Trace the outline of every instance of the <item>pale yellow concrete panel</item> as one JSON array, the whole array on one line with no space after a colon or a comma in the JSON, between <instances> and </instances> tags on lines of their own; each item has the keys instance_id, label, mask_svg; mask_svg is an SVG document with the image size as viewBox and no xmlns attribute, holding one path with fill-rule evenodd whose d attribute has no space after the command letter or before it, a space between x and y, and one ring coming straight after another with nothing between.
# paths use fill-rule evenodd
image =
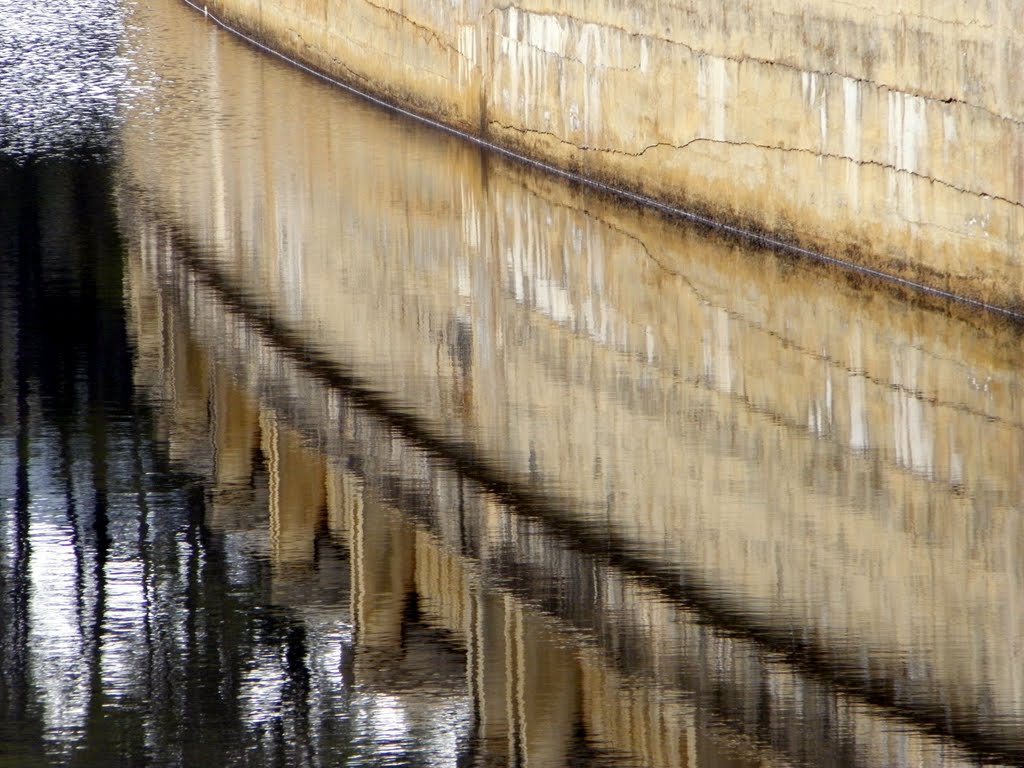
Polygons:
<instances>
[{"instance_id":1,"label":"pale yellow concrete panel","mask_svg":"<svg viewBox=\"0 0 1024 768\"><path fill-rule=\"evenodd\" d=\"M328 3L323 0L215 0L210 6L275 45L342 79L542 160L734 223L944 288L1005 304L1021 303L1021 237L1024 232L1024 55L1021 15L1009 0L981 5L945 2L923 10L919 3L756 1L739 5L681 1L638 4L528 0L507 5L481 0L456 5L405 1Z\"/></svg>"}]
</instances>

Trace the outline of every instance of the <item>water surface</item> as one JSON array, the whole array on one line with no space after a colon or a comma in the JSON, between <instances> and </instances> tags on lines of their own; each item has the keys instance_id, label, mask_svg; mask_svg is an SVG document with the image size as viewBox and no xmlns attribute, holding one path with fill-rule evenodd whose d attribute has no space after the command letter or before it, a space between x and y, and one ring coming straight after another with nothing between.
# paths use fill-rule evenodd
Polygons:
<instances>
[{"instance_id":1,"label":"water surface","mask_svg":"<svg viewBox=\"0 0 1024 768\"><path fill-rule=\"evenodd\" d=\"M45 62L0 85L0 242L4 243L0 304L0 764L77 764L378 765L963 765L1024 760L1024 583L1019 332L987 317L931 307L565 185L359 101L238 42L177 2L84 5L56 21L30 5L0 6L3 33ZM94 83L88 97L68 96L70 82Z\"/></svg>"}]
</instances>

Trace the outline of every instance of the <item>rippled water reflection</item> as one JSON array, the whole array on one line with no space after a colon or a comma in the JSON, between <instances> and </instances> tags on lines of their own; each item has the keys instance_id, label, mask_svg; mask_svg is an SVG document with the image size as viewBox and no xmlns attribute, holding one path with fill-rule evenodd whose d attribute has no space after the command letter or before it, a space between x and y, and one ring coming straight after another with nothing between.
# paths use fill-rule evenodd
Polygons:
<instances>
[{"instance_id":1,"label":"rippled water reflection","mask_svg":"<svg viewBox=\"0 0 1024 768\"><path fill-rule=\"evenodd\" d=\"M1015 763L1024 758L1024 592L1019 331L983 317L951 317L566 186L374 109L241 45L174 1L80 4L76 13L0 3L0 30L21 47L0 87L0 591L0 765L62 764L389 765L885 765Z\"/></svg>"},{"instance_id":2,"label":"rippled water reflection","mask_svg":"<svg viewBox=\"0 0 1024 768\"><path fill-rule=\"evenodd\" d=\"M125 48L133 3L107 0L77 0L72 4L42 0L0 0L0 153L8 157L36 157L99 151L110 147L122 109L129 103L133 90L142 86L132 52Z\"/></svg>"}]
</instances>

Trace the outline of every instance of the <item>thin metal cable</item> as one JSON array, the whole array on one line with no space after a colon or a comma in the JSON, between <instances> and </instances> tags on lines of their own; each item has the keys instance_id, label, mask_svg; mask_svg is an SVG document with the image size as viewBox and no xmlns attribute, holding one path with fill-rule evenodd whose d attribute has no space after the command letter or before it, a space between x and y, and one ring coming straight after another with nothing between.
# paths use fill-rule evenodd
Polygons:
<instances>
[{"instance_id":1,"label":"thin metal cable","mask_svg":"<svg viewBox=\"0 0 1024 768\"><path fill-rule=\"evenodd\" d=\"M571 181L706 227L781 252L800 256L911 289L921 293L984 310L1018 321L1024 321L1024 313L935 287L761 234L656 200L558 167L518 153L477 136L387 101L341 80L334 78L266 45L229 24L192 0L182 0L185 4L202 13L220 27L250 44L322 80L387 110L404 116L516 161Z\"/></svg>"}]
</instances>

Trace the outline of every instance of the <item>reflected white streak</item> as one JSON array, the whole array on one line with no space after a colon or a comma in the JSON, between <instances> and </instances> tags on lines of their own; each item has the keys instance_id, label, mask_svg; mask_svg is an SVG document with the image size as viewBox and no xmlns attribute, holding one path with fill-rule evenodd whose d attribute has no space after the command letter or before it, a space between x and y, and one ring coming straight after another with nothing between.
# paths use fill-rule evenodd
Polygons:
<instances>
[{"instance_id":1,"label":"reflected white streak","mask_svg":"<svg viewBox=\"0 0 1024 768\"><path fill-rule=\"evenodd\" d=\"M72 530L52 522L33 520L31 524L32 553L29 570L31 589L29 615L31 628L29 641L31 673L37 687L48 739L70 742L77 738L84 725L88 699L88 669L83 639L76 620L77 602L76 591L77 557Z\"/></svg>"}]
</instances>

